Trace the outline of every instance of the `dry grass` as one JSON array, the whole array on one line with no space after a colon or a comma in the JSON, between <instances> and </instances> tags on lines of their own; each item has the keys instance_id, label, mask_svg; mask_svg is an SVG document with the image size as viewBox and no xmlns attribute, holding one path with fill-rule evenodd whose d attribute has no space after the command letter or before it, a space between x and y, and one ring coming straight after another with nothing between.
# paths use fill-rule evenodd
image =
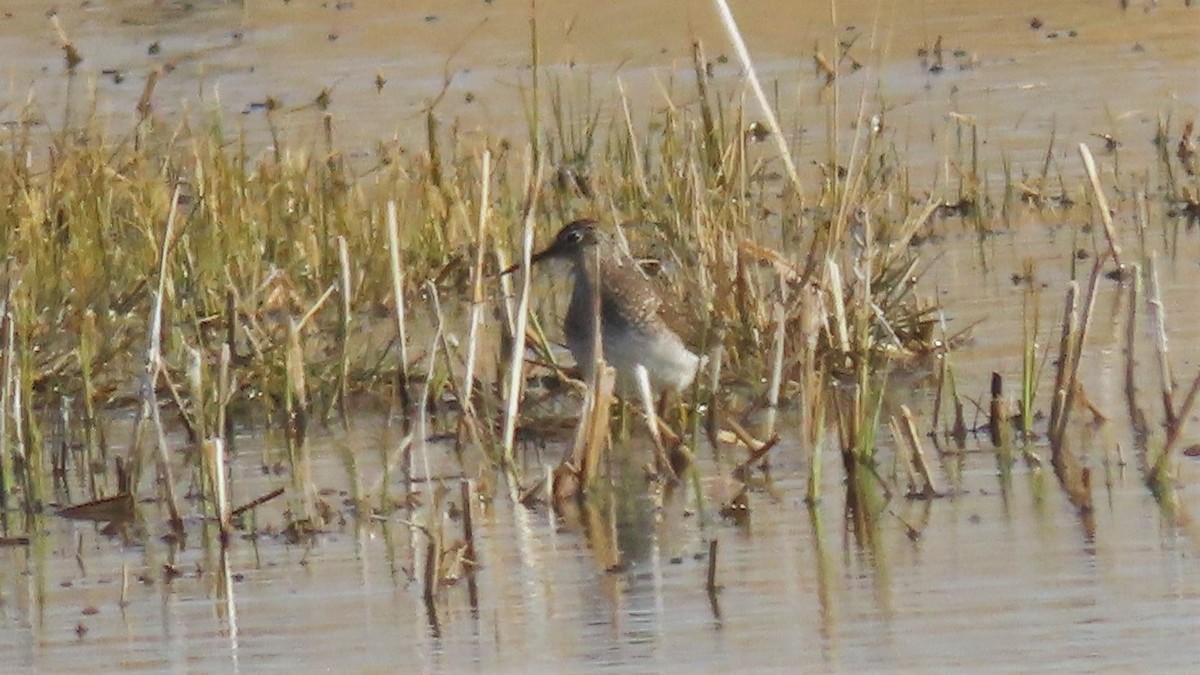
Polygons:
<instances>
[{"instance_id":1,"label":"dry grass","mask_svg":"<svg viewBox=\"0 0 1200 675\"><path fill-rule=\"evenodd\" d=\"M592 101L566 101L558 83L536 82L531 92L530 145L524 150L499 141L480 149L441 129L430 111L426 149L413 153L381 144L371 159L351 161L329 142L259 153L212 119L180 119L167 128L143 114L131 134L117 138L96 118L55 134L20 125L8 130L0 156L0 252L3 256L3 407L0 435L4 502L36 509L47 496L43 427L50 412L69 405L84 428L86 467L112 462L100 428L104 409L169 394L168 414L193 433L192 444L224 436L236 419L266 419L284 429L295 474L303 474L306 424L331 420L353 400L414 415L447 394L462 396L461 442L492 463L512 468L517 427L531 423L525 383L549 369L522 369L531 353L542 363L553 357L537 315L528 317L494 273L572 216L595 215L622 222L634 250L658 257L663 292L689 297L686 318L718 353L711 389L751 394L735 397L699 392L728 419L743 420L765 405L800 407L805 445L813 450L809 500L816 502L825 423L834 420L846 468L873 465L888 370L944 352L935 332L938 307L921 291L922 244L951 222L981 231L996 227L1015 209L1065 208L1085 200L1084 184L1060 190L1076 199L1046 199L1048 174L1018 190L1011 177L992 195L980 170L978 129L964 126L957 184L913 189L902 159L867 113L872 104L863 99L847 157L834 150L814 167L824 180L804 185L774 119L771 143L759 143L736 92L717 92L705 74L703 48L696 45L695 90L635 120L639 102L622 98L621 115L603 120ZM577 458L587 481L599 470L603 435L589 418L590 451ZM1175 173L1162 200L1188 204L1199 191ZM93 471L88 498L103 499L119 489ZM1110 255L1121 255L1111 218L1103 219ZM434 322L420 318L434 296L446 299ZM1029 367L1023 387L1027 414L1036 388ZM140 392L129 389L131 376L146 365L147 381ZM443 336L451 333L471 336L465 353Z\"/></svg>"}]
</instances>

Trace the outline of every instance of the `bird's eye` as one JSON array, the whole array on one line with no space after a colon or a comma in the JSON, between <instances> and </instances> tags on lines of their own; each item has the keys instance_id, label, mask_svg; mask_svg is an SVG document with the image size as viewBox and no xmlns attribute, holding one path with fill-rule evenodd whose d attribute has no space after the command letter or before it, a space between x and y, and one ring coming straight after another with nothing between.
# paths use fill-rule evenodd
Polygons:
<instances>
[{"instance_id":1,"label":"bird's eye","mask_svg":"<svg viewBox=\"0 0 1200 675\"><path fill-rule=\"evenodd\" d=\"M571 230L566 234L566 238L569 243L577 243L581 241L583 237L583 233L579 230Z\"/></svg>"}]
</instances>

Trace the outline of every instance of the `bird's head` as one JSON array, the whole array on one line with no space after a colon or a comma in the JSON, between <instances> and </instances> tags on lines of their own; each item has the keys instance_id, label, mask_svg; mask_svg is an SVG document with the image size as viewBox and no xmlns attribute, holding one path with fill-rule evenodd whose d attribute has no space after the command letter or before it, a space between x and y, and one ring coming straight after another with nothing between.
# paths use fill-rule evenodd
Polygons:
<instances>
[{"instance_id":1,"label":"bird's head","mask_svg":"<svg viewBox=\"0 0 1200 675\"><path fill-rule=\"evenodd\" d=\"M607 235L598 229L598 223L590 219L581 219L569 223L560 230L551 244L533 256L531 261L535 264L543 260L555 259L576 262L582 259L582 256L604 242Z\"/></svg>"}]
</instances>

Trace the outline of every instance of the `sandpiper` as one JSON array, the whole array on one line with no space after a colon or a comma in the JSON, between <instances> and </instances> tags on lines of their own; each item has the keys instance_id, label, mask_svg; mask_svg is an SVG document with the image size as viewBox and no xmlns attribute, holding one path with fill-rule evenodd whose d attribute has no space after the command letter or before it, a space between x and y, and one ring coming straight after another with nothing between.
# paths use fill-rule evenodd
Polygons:
<instances>
[{"instance_id":1,"label":"sandpiper","mask_svg":"<svg viewBox=\"0 0 1200 675\"><path fill-rule=\"evenodd\" d=\"M603 359L615 369L619 379L636 385L645 405L651 402L651 390L681 392L691 384L704 360L687 348L681 338L665 321L663 300L632 258L626 254L613 237L599 229L595 220L581 219L564 226L549 246L533 256L532 263L555 259L567 261L571 266L574 284L563 327L567 345L585 381L591 380L597 358L594 337L600 334Z\"/></svg>"}]
</instances>

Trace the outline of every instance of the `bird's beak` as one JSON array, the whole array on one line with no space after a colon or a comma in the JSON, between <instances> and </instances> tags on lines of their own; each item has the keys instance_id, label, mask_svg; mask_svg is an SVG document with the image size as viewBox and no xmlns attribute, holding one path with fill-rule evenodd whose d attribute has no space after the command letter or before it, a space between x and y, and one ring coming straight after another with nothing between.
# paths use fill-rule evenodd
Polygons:
<instances>
[{"instance_id":1,"label":"bird's beak","mask_svg":"<svg viewBox=\"0 0 1200 675\"><path fill-rule=\"evenodd\" d=\"M555 257L559 252L554 243L539 252L534 253L531 257L531 266L535 265L544 259ZM505 276L516 271L521 268L521 263L517 262L506 268L497 275L499 277Z\"/></svg>"}]
</instances>

